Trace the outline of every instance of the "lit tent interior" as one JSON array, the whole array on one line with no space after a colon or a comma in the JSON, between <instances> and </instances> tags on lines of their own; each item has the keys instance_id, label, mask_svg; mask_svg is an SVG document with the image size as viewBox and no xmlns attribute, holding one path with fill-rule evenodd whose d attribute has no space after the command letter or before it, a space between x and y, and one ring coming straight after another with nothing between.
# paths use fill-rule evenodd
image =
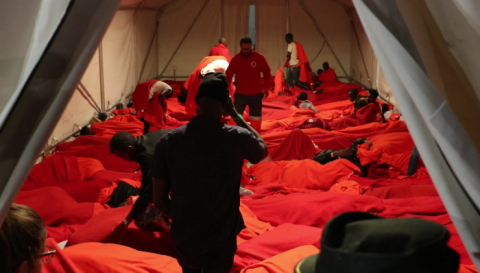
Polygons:
<instances>
[{"instance_id":1,"label":"lit tent interior","mask_svg":"<svg viewBox=\"0 0 480 273\"><path fill-rule=\"evenodd\" d=\"M397 185L403 181L412 185L431 178L435 193L424 197L420 192L408 197L373 196L383 209L359 207L343 208L319 217L313 225L297 219L276 219L274 210L267 213L254 201L243 201L241 209L244 219L248 213L255 229L247 224L250 234L241 238L233 272L249 272L250 268L263 268L264 272L293 272L294 262L289 260L303 258L306 253L294 252L300 247L318 245L321 229L329 219L338 213L354 210L364 210L388 217L417 217L436 221L446 226L452 234L450 245L461 255L462 272L477 272L475 266L480 266L480 184L480 131L477 119L480 113L480 78L475 74L480 68L480 55L476 54L480 45L480 2L473 0L410 0L406 1L346 0L130 0L38 1L30 4L0 0L0 18L4 18L0 30L0 85L2 89L0 96L0 218L2 222L12 202L24 203L36 209L42 218L54 219L51 225L47 222L49 236L59 242L68 240L64 253L57 256L70 262L55 261L43 268L47 272L77 272L84 272L86 263L91 267L89 272L104 272L109 268L100 266L100 258L119 264L108 269L121 272L144 272L134 266L130 268L127 259L117 262L115 255L98 254L97 261L89 260L88 251L120 253L125 250L103 248L93 243L106 241L107 236L123 217L108 212L123 208L108 209L96 202L79 202L70 196L63 199L59 197L73 190L49 182L43 187L29 185L29 169L45 162L44 156L55 152L60 143L70 140L100 112L112 112L119 101L127 105L137 84L154 79L183 83L221 37L227 37L232 56L239 52L239 39L249 34L254 38L255 50L264 54L273 74L284 65L286 51L285 34L290 32L303 45L314 73L326 60L335 71L340 82L357 84L365 89L378 89L382 102L389 104L402 117L400 121L390 122L388 126L403 126L401 130L358 126L358 130L369 136L382 137L393 146L398 145L394 133L411 135L426 170L423 177L409 178L392 177L387 180ZM158 265L157 272L181 272L161 234L155 234L156 238L133 231L121 244L142 251L159 253L148 257ZM275 245L276 251L265 250L261 240L280 228L284 232L292 232L299 241L286 245ZM295 206L299 214L322 214L322 202ZM265 139L282 138L272 142L276 148L289 131L262 133ZM398 199L404 214L387 214L387 205ZM68 164L53 165L48 175L58 178ZM66 202L45 208L45 200L62 200ZM316 145L323 133L307 133ZM284 225L306 228L317 228L310 233ZM92 229L100 229L104 236L90 234ZM315 235L315 240L308 241L303 232ZM139 253L123 252L128 256L142 258ZM76 152L63 150L64 155L72 157ZM38 192L45 193L44 199L38 199ZM333 169L328 175L340 177ZM376 185L366 191L374 192ZM67 269L66 264L73 264L71 269Z\"/></svg>"}]
</instances>

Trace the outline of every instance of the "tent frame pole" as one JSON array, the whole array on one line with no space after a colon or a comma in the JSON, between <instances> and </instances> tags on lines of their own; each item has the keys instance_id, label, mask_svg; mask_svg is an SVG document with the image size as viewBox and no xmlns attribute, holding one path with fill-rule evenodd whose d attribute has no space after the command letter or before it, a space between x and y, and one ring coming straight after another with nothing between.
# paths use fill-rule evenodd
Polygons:
<instances>
[{"instance_id":1,"label":"tent frame pole","mask_svg":"<svg viewBox=\"0 0 480 273\"><path fill-rule=\"evenodd\" d=\"M103 51L103 39L100 43L98 48L99 52L99 58L100 86L100 91L101 99L100 103L101 105L100 109L102 112L105 111L105 89L104 74L104 70Z\"/></svg>"},{"instance_id":2,"label":"tent frame pole","mask_svg":"<svg viewBox=\"0 0 480 273\"><path fill-rule=\"evenodd\" d=\"M170 64L173 59L176 55L178 51L182 45L186 38L190 32L205 8L210 1L211 0L205 0L204 4L203 5L197 14L192 23L186 32L178 45L170 58L163 69L159 76L159 78L161 78Z\"/></svg>"}]
</instances>

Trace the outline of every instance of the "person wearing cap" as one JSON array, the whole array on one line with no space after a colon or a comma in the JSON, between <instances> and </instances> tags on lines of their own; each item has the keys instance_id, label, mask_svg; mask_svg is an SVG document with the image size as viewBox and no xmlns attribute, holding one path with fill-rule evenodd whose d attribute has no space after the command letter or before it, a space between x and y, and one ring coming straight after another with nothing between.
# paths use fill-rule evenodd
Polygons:
<instances>
[{"instance_id":1,"label":"person wearing cap","mask_svg":"<svg viewBox=\"0 0 480 273\"><path fill-rule=\"evenodd\" d=\"M268 155L267 145L258 132L247 124L236 111L229 93L229 86L224 73L206 74L195 97L198 104L198 115L192 118L190 122L164 135L156 145L152 166L154 204L159 208L163 215L171 219L171 233L178 261L184 272L230 272L237 247L236 237L245 226L239 208L239 189L244 159L256 164ZM230 115L238 126L226 125L220 121L223 115Z\"/></svg>"},{"instance_id":2,"label":"person wearing cap","mask_svg":"<svg viewBox=\"0 0 480 273\"><path fill-rule=\"evenodd\" d=\"M414 218L388 219L362 212L348 212L336 216L327 223L322 233L320 253L307 257L299 262L294 269L294 273L406 273L454 273L458 271L460 261L459 254L447 245L450 235L447 228L435 222Z\"/></svg>"}]
</instances>

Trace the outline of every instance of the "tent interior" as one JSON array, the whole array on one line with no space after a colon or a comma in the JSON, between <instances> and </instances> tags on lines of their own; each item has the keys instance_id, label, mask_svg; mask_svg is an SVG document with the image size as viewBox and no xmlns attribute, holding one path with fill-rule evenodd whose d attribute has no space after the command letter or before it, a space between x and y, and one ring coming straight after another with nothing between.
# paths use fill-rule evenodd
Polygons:
<instances>
[{"instance_id":1,"label":"tent interior","mask_svg":"<svg viewBox=\"0 0 480 273\"><path fill-rule=\"evenodd\" d=\"M460 255L458 273L477 272L476 266L480 266L480 167L480 131L477 119L480 113L480 79L476 74L480 66L480 55L476 54L480 45L480 22L474 12L480 12L480 4L472 0L420 0L398 1L352 0L120 0L110 17L100 12L116 1L97 1L97 11L89 10L99 26L92 36L92 42L79 39L78 46L88 48L92 56L76 69L78 76L70 80L71 85L52 85L50 89L59 91L46 104L21 104L26 97L20 91L35 83L33 74L41 68L43 50L55 49L54 39L63 37L54 31L73 2L61 0L55 5L46 0L24 11L34 17L30 25L42 31L52 29L47 36L32 31L21 33L26 41L24 48L8 40L5 49L16 49L23 58L12 58L0 52L0 75L0 85L13 91L1 95L0 108L0 165L0 190L1 220L7 213L10 203L24 204L34 209L41 217L47 228L47 244L57 251L53 261L43 266L42 272L182 272L169 232L156 228L152 231L131 222L122 238L112 242L110 236L126 217L137 199L133 195L117 208L109 203L116 189L122 182L141 189L142 174L136 162L125 161L110 153L110 140L117 131L127 131L138 137L143 134L144 124L131 108L118 109L117 104L129 105L139 84L153 80L166 81L174 90L174 96L168 99L167 118L160 129L174 129L190 122L184 105L176 98L187 80L222 36L228 39L228 48L232 56L240 52L240 38L248 36L252 37L254 49L265 57L272 74L270 94L263 102L263 121L260 133L268 146L269 156L258 164L244 164L241 183L254 194L241 196L240 209L246 228L237 235L237 247L231 272L253 273L264 272L293 272L298 261L319 252L322 231L329 220L345 212L361 211L387 218L418 218L439 223L450 233L448 246ZM295 41L303 46L315 79L326 61L336 73L337 83L317 93L307 91L315 109L301 109L296 96L302 91L296 87L281 95L276 91L286 75L287 33L292 33ZM389 115L373 122L337 127L352 105L347 94L352 87L367 97L371 88L380 93L376 103L387 106ZM40 139L32 145L29 139L17 141L25 147L14 161L7 154L14 147L7 142L26 130L11 124L18 107L33 110L19 119L45 129L40 133L33 131L27 135ZM328 150L333 160L321 165L312 157ZM358 164L342 156L334 157L336 151L353 150ZM96 134L79 136L80 128L91 127ZM78 28L95 29L95 21L87 21ZM98 120L99 113L107 113L107 121ZM0 31L0 41L12 34ZM354 145L357 139L368 139L366 143ZM88 35L79 30L78 38ZM15 70L22 76L12 77ZM48 117L51 123L40 123ZM50 12L50 19L41 18ZM275 74L280 68L284 75Z\"/></svg>"}]
</instances>

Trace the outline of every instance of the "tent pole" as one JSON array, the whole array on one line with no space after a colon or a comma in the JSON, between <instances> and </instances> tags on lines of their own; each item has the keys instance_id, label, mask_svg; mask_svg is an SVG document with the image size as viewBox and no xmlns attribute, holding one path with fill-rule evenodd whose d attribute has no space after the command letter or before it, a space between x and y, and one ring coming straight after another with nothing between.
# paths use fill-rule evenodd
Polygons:
<instances>
[{"instance_id":1,"label":"tent pole","mask_svg":"<svg viewBox=\"0 0 480 273\"><path fill-rule=\"evenodd\" d=\"M225 32L224 27L225 23L224 6L224 0L220 0L220 37L224 37Z\"/></svg>"},{"instance_id":2,"label":"tent pole","mask_svg":"<svg viewBox=\"0 0 480 273\"><path fill-rule=\"evenodd\" d=\"M103 53L103 40L100 42L98 50L99 50L99 60L100 80L100 88L101 94L100 92L101 98L101 103L100 101L101 106L100 110L103 111L105 110L105 95L104 76L104 72Z\"/></svg>"},{"instance_id":3,"label":"tent pole","mask_svg":"<svg viewBox=\"0 0 480 273\"><path fill-rule=\"evenodd\" d=\"M151 51L154 43L156 39L159 25L159 21L160 17L163 13L165 9L166 5L165 5L160 9L158 10L156 18L155 29L148 48L146 55L143 61L142 67L138 78L137 85L140 83L142 77Z\"/></svg>"},{"instance_id":4,"label":"tent pole","mask_svg":"<svg viewBox=\"0 0 480 273\"><path fill-rule=\"evenodd\" d=\"M350 18L351 23L354 35L357 43L362 61L364 68L366 72L367 78L368 83L369 81L369 87L372 88L372 84L371 77L370 77L364 57L363 52L359 39L355 25L353 20L353 16L351 13L351 11L349 11L347 12Z\"/></svg>"},{"instance_id":5,"label":"tent pole","mask_svg":"<svg viewBox=\"0 0 480 273\"><path fill-rule=\"evenodd\" d=\"M286 33L291 33L291 21L290 4L290 0L286 0L287 14L287 20Z\"/></svg>"},{"instance_id":6,"label":"tent pole","mask_svg":"<svg viewBox=\"0 0 480 273\"><path fill-rule=\"evenodd\" d=\"M328 41L328 40L324 34L321 30L312 14L310 12L303 1L304 0L297 0L304 10L314 23L314 24L317 29L317 30L323 38L326 44L331 51L342 70L347 77L350 77L343 66L335 52L332 47Z\"/></svg>"},{"instance_id":7,"label":"tent pole","mask_svg":"<svg viewBox=\"0 0 480 273\"><path fill-rule=\"evenodd\" d=\"M159 78L161 78L170 64L173 59L183 43L195 24L198 19L202 13L206 6L209 2L211 0L205 0L205 1L202 7L197 14L192 23L185 34L181 40L179 44L168 61L161 73L160 72Z\"/></svg>"},{"instance_id":8,"label":"tent pole","mask_svg":"<svg viewBox=\"0 0 480 273\"><path fill-rule=\"evenodd\" d=\"M82 91L86 94L96 107L97 111L100 111L100 108L94 99L88 91L81 81L79 82L80 88L81 90L82 88Z\"/></svg>"}]
</instances>

